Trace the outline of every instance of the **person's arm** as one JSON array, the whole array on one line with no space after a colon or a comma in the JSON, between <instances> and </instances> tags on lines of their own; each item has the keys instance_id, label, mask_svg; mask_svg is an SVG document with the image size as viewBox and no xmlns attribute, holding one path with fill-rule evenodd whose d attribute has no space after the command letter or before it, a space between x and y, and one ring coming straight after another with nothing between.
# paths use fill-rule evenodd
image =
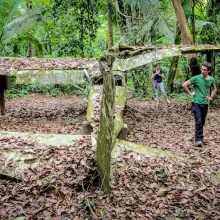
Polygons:
<instances>
[{"instance_id":1,"label":"person's arm","mask_svg":"<svg viewBox=\"0 0 220 220\"><path fill-rule=\"evenodd\" d=\"M191 96L194 96L195 94L195 92L191 92L189 89L189 87L192 83L188 80L189 81L185 81L182 85L183 89L184 87L185 92Z\"/></svg>"},{"instance_id":2,"label":"person's arm","mask_svg":"<svg viewBox=\"0 0 220 220\"><path fill-rule=\"evenodd\" d=\"M163 78L164 78L164 73L162 72L158 73L157 74L157 75Z\"/></svg>"},{"instance_id":3,"label":"person's arm","mask_svg":"<svg viewBox=\"0 0 220 220\"><path fill-rule=\"evenodd\" d=\"M164 77L164 73L162 72L163 73L157 75L161 76L163 79Z\"/></svg>"},{"instance_id":4,"label":"person's arm","mask_svg":"<svg viewBox=\"0 0 220 220\"><path fill-rule=\"evenodd\" d=\"M156 75L154 72L152 75L152 79L155 79Z\"/></svg>"},{"instance_id":5,"label":"person's arm","mask_svg":"<svg viewBox=\"0 0 220 220\"><path fill-rule=\"evenodd\" d=\"M211 101L216 93L217 91L217 87L215 85L211 93L211 96L207 96L206 99L209 101Z\"/></svg>"}]
</instances>

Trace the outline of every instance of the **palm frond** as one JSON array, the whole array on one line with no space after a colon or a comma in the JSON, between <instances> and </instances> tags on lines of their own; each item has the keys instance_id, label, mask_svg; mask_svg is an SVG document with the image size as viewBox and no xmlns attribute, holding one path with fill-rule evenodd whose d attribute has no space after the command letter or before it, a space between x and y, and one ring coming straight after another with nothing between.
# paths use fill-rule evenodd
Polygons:
<instances>
[{"instance_id":1,"label":"palm frond","mask_svg":"<svg viewBox=\"0 0 220 220\"><path fill-rule=\"evenodd\" d=\"M36 51L38 55L42 56L43 54L43 47L39 40L33 36L29 34L26 34L21 37L17 39L21 42L26 41L30 43L30 44L34 46L35 50Z\"/></svg>"},{"instance_id":2,"label":"palm frond","mask_svg":"<svg viewBox=\"0 0 220 220\"><path fill-rule=\"evenodd\" d=\"M202 20L196 20L195 25L197 30L200 29L201 29L206 25L214 26L216 25L212 22L210 22Z\"/></svg>"},{"instance_id":3,"label":"palm frond","mask_svg":"<svg viewBox=\"0 0 220 220\"><path fill-rule=\"evenodd\" d=\"M167 20L162 17L161 16L158 20L157 25L156 24L158 31L159 31L164 35L171 35L173 32L173 30L172 30L170 25L167 21Z\"/></svg>"},{"instance_id":4,"label":"palm frond","mask_svg":"<svg viewBox=\"0 0 220 220\"><path fill-rule=\"evenodd\" d=\"M42 22L42 18L41 14L38 13L40 12L32 12L31 14L25 15L15 19L4 27L4 31L2 35L2 43L5 44L9 43L11 41L16 38L21 34L24 32L26 32L32 28L36 23L36 21L41 20Z\"/></svg>"},{"instance_id":5,"label":"palm frond","mask_svg":"<svg viewBox=\"0 0 220 220\"><path fill-rule=\"evenodd\" d=\"M149 20L148 22L144 24L142 28L140 33L142 38L144 38L144 36L148 36L153 24L154 24L154 21L153 20Z\"/></svg>"},{"instance_id":6,"label":"palm frond","mask_svg":"<svg viewBox=\"0 0 220 220\"><path fill-rule=\"evenodd\" d=\"M2 13L0 13L4 17L0 17L1 24L0 25L0 43L3 35L5 25L7 25L7 24L12 18L19 4L23 0L15 0L11 2L10 0L10 2L12 4L7 4L10 3L7 0L5 0L0 1L1 3L0 8ZM8 7L5 7L6 2Z\"/></svg>"}]
</instances>

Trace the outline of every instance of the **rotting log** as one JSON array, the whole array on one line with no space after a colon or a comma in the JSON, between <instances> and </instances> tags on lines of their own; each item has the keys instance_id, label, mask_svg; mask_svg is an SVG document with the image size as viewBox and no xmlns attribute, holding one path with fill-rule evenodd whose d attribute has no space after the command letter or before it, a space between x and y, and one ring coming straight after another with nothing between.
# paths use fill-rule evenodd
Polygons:
<instances>
[{"instance_id":1,"label":"rotting log","mask_svg":"<svg viewBox=\"0 0 220 220\"><path fill-rule=\"evenodd\" d=\"M114 76L112 72L112 65L114 58L112 55L107 53L101 57L100 62L100 69L102 73L103 77L103 92L101 104L100 120L98 137L97 146L97 155L96 159L97 165L97 169L99 176L101 186L105 192L109 195L110 193L110 178L111 156L111 152L115 143L116 139L117 138L113 138L114 122L115 97L115 81Z\"/></svg>"}]
</instances>

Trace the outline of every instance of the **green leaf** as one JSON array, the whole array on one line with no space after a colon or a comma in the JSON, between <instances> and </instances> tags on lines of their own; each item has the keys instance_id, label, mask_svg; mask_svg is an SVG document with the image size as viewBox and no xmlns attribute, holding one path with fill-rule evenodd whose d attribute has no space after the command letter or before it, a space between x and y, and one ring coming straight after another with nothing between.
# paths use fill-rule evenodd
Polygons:
<instances>
[{"instance_id":1,"label":"green leaf","mask_svg":"<svg viewBox=\"0 0 220 220\"><path fill-rule=\"evenodd\" d=\"M90 206L94 207L94 201L92 200L90 200L89 203Z\"/></svg>"},{"instance_id":2,"label":"green leaf","mask_svg":"<svg viewBox=\"0 0 220 220\"><path fill-rule=\"evenodd\" d=\"M21 216L14 219L15 220L25 220L25 216Z\"/></svg>"},{"instance_id":3,"label":"green leaf","mask_svg":"<svg viewBox=\"0 0 220 220\"><path fill-rule=\"evenodd\" d=\"M104 216L105 213L102 209L99 211L101 216Z\"/></svg>"}]
</instances>

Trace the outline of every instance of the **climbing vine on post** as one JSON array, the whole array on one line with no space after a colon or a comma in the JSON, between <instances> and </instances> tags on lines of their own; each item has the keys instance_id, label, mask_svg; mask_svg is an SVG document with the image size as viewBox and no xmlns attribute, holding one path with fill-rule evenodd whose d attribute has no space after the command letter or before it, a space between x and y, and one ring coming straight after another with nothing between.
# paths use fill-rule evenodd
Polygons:
<instances>
[{"instance_id":1,"label":"climbing vine on post","mask_svg":"<svg viewBox=\"0 0 220 220\"><path fill-rule=\"evenodd\" d=\"M102 73L103 79L103 92L101 105L100 120L97 147L97 159L96 157L97 164L97 168L99 175L101 185L104 191L108 194L110 194L110 178L111 156L111 152L115 143L115 138L113 138L114 122L114 117L115 95L115 82L112 70L112 66L114 58L111 54L107 53L102 55L100 59L100 69Z\"/></svg>"}]
</instances>

